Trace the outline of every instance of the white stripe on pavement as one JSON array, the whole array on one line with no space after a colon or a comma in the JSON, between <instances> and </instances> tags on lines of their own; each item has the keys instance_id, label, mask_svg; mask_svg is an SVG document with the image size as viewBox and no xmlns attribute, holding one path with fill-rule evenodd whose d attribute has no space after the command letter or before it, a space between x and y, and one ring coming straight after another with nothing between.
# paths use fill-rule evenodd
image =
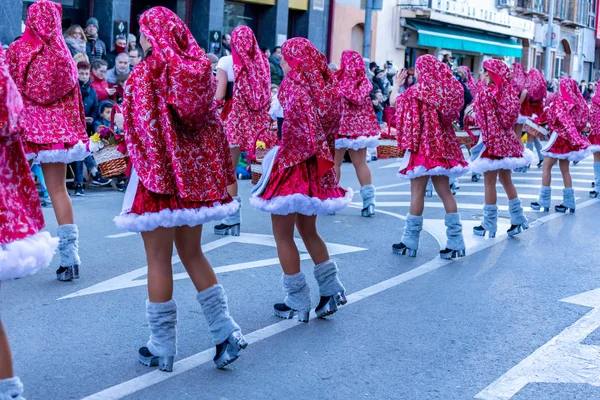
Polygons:
<instances>
[{"instance_id":1,"label":"white stripe on pavement","mask_svg":"<svg viewBox=\"0 0 600 400\"><path fill-rule=\"evenodd\" d=\"M523 188L527 188L540 189L542 184L519 184L515 183L516 189ZM477 187L481 188L482 187L481 183L461 183L459 187ZM577 187L572 188L576 191L582 191L587 192L591 191L591 185L589 188ZM552 190L553 189L557 191L562 191L563 187L552 186ZM497 186L498 189L503 190L501 185L499 183ZM513 182L515 179L513 177Z\"/></svg>"},{"instance_id":2,"label":"white stripe on pavement","mask_svg":"<svg viewBox=\"0 0 600 400\"><path fill-rule=\"evenodd\" d=\"M127 232L123 233L111 235L106 236L106 238L115 239L130 236L137 235L137 233L133 232Z\"/></svg>"},{"instance_id":3,"label":"white stripe on pavement","mask_svg":"<svg viewBox=\"0 0 600 400\"><path fill-rule=\"evenodd\" d=\"M472 192L460 190L458 190L455 196L469 196L480 197L485 195L484 191L480 192ZM412 194L409 192L377 192L376 195L379 196L409 196ZM527 194L519 194L518 198L525 199L538 199L539 195ZM504 193L497 193L497 197L503 198L507 198L507 195ZM552 196L552 200L561 200L564 198L561 196ZM438 196L434 189L433 195Z\"/></svg>"},{"instance_id":4,"label":"white stripe on pavement","mask_svg":"<svg viewBox=\"0 0 600 400\"><path fill-rule=\"evenodd\" d=\"M378 201L376 204L377 207L410 207L411 202L384 202ZM469 209L474 210L483 210L483 203L458 203L459 210ZM443 209L445 205L441 202L434 202L426 200L425 204L425 208L438 208ZM503 211L508 211L508 206L502 205L498 205L498 210ZM532 211L531 207L523 207L524 211ZM350 203L356 205L360 205L363 203Z\"/></svg>"},{"instance_id":5,"label":"white stripe on pavement","mask_svg":"<svg viewBox=\"0 0 600 400\"><path fill-rule=\"evenodd\" d=\"M140 391L184 373L212 361L215 350L211 348L176 362L172 373L165 373L158 370L153 371L86 397L81 400L117 400ZM354 293L347 297L349 305L395 287L454 262L437 257L423 265L412 270ZM256 343L296 327L305 325L294 320L286 320L266 327L245 335L249 344ZM506 234L494 240L486 240L482 238L481 244L471 249L469 256L503 241L509 239ZM553 213L545 216L537 220L542 224L566 215L559 213ZM589 200L577 206L581 209L599 202L598 200ZM311 311L311 318L315 318L314 311Z\"/></svg>"}]
</instances>

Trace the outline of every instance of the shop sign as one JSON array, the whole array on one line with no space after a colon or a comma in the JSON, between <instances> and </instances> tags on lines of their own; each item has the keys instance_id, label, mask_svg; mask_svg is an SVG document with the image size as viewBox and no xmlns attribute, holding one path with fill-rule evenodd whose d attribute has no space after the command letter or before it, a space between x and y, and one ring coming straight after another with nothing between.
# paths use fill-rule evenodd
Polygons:
<instances>
[{"instance_id":1,"label":"shop sign","mask_svg":"<svg viewBox=\"0 0 600 400\"><path fill-rule=\"evenodd\" d=\"M470 2L467 0L431 0L431 7L433 10L465 17L515 29L520 29L524 31L529 31L533 32L534 28L534 22L526 19L512 16L506 13L499 12L489 9L479 7L471 4L477 2Z\"/></svg>"},{"instance_id":2,"label":"shop sign","mask_svg":"<svg viewBox=\"0 0 600 400\"><path fill-rule=\"evenodd\" d=\"M210 31L209 38L209 46L208 53L219 54L221 53L222 39L222 33L221 31L213 30L215 31Z\"/></svg>"},{"instance_id":3,"label":"shop sign","mask_svg":"<svg viewBox=\"0 0 600 400\"><path fill-rule=\"evenodd\" d=\"M120 20L115 20L114 23L113 28L114 36L113 40L115 40L119 36L125 37L126 41L127 40L127 36L129 32L128 27L128 21Z\"/></svg>"}]
</instances>

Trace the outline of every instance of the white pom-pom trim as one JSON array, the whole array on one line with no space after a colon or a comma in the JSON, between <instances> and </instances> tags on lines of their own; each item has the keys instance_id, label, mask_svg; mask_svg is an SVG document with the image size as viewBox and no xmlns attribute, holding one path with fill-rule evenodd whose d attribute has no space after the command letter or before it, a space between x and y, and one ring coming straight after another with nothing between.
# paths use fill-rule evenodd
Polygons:
<instances>
[{"instance_id":1,"label":"white pom-pom trim","mask_svg":"<svg viewBox=\"0 0 600 400\"><path fill-rule=\"evenodd\" d=\"M480 157L469 163L472 172L475 173L482 174L489 171L502 170L512 170L530 165L533 161L535 155L530 150L525 148L521 157L508 157L498 160Z\"/></svg>"},{"instance_id":2,"label":"white pom-pom trim","mask_svg":"<svg viewBox=\"0 0 600 400\"><path fill-rule=\"evenodd\" d=\"M166 209L159 212L153 212L145 213L140 215L132 213L124 213L114 218L114 222L117 228L133 232L137 232L152 231L160 227L170 228L174 227L189 226L191 227L199 225L215 220L219 220L236 212L239 208L239 204L236 200L223 205L217 204L211 207L202 207L198 209L186 209L174 210Z\"/></svg>"},{"instance_id":3,"label":"white pom-pom trim","mask_svg":"<svg viewBox=\"0 0 600 400\"><path fill-rule=\"evenodd\" d=\"M402 169L398 172L397 176L403 179L414 179L423 176L447 176L450 178L457 178L469 172L471 167L458 165L449 169L445 168L439 166L429 170L423 166L418 166L404 174L401 173Z\"/></svg>"},{"instance_id":4,"label":"white pom-pom trim","mask_svg":"<svg viewBox=\"0 0 600 400\"><path fill-rule=\"evenodd\" d=\"M47 232L38 232L38 233L23 239L0 246L0 281L18 278L32 275L40 269L47 267L51 262L57 248L59 242L58 238L54 238Z\"/></svg>"},{"instance_id":5,"label":"white pom-pom trim","mask_svg":"<svg viewBox=\"0 0 600 400\"><path fill-rule=\"evenodd\" d=\"M347 138L340 138L335 140L335 149L344 149L359 150L365 148L371 148L378 147L379 143L379 138L376 136L367 137L369 136L361 136L353 139Z\"/></svg>"},{"instance_id":6,"label":"white pom-pom trim","mask_svg":"<svg viewBox=\"0 0 600 400\"><path fill-rule=\"evenodd\" d=\"M69 149L51 150L42 150L38 152L37 156L34 157L35 162L44 163L61 163L68 164L77 161L82 161L90 154L85 143L80 141L75 145Z\"/></svg>"},{"instance_id":7,"label":"white pom-pom trim","mask_svg":"<svg viewBox=\"0 0 600 400\"><path fill-rule=\"evenodd\" d=\"M346 208L351 202L354 195L352 188L348 188L344 197L336 198L331 198L324 200L313 198L303 194L296 194L284 196L279 196L269 200L264 200L259 197L251 197L250 200L251 205L259 210L278 215L287 215L297 213L304 215L322 215L331 214Z\"/></svg>"}]
</instances>

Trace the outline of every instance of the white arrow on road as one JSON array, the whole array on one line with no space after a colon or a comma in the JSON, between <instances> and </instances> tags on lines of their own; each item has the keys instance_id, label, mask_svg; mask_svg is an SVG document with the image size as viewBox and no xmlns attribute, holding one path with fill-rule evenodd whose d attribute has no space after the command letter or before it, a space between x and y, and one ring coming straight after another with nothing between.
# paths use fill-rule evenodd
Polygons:
<instances>
[{"instance_id":1,"label":"white arrow on road","mask_svg":"<svg viewBox=\"0 0 600 400\"><path fill-rule=\"evenodd\" d=\"M561 301L593 308L592 310L545 344L475 396L475 398L485 400L509 400L529 383L558 383L587 384L600 387L600 346L582 344L581 342L593 332L600 327L600 288L561 300Z\"/></svg>"}]
</instances>

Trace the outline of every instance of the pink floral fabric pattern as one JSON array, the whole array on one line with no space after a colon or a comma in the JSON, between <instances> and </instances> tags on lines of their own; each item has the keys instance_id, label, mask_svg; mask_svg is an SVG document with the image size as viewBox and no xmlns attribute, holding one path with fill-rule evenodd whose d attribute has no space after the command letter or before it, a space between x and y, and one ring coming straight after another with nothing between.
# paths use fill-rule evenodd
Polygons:
<instances>
[{"instance_id":1,"label":"pink floral fabric pattern","mask_svg":"<svg viewBox=\"0 0 600 400\"><path fill-rule=\"evenodd\" d=\"M524 68L522 64L515 62L512 66L511 84L519 97L524 90L528 89L527 84L527 75Z\"/></svg>"},{"instance_id":2,"label":"pink floral fabric pattern","mask_svg":"<svg viewBox=\"0 0 600 400\"><path fill-rule=\"evenodd\" d=\"M23 104L17 88L9 74L3 51L0 47L0 245L11 243L26 238L39 232L44 226L44 220L36 187L19 138L22 131L20 114L23 108Z\"/></svg>"},{"instance_id":3,"label":"pink floral fabric pattern","mask_svg":"<svg viewBox=\"0 0 600 400\"><path fill-rule=\"evenodd\" d=\"M61 5L48 0L38 0L29 7L25 30L23 37L14 42L7 51L7 58L10 72L23 98L24 108L22 115L24 131L22 141L37 144L67 144L71 145L88 140L85 128L85 118L75 64L65 44L61 29L62 11Z\"/></svg>"},{"instance_id":4,"label":"pink floral fabric pattern","mask_svg":"<svg viewBox=\"0 0 600 400\"><path fill-rule=\"evenodd\" d=\"M551 132L559 134L558 136L568 142L568 146L560 146L560 149L551 147L546 149L548 152L560 155L565 153L567 147L571 149L571 152L577 152L587 149L590 145L590 141L580 133L587 125L589 117L589 110L585 101L578 87L577 82L570 78L563 78L560 82L560 88L558 94L553 97L553 101L536 121L538 123L547 123Z\"/></svg>"},{"instance_id":5,"label":"pink floral fabric pattern","mask_svg":"<svg viewBox=\"0 0 600 400\"><path fill-rule=\"evenodd\" d=\"M416 69L418 73L418 80L416 84L401 94L396 101L397 107L396 111L398 144L399 148L410 152L411 159L408 168L400 171L400 175L414 176L413 171L421 169L429 170L434 168L443 169L458 167L463 167L467 165L462 152L452 123L457 119L464 104L464 93L462 85L454 78L449 68L431 55L425 55L418 58L416 64ZM447 173L436 173L436 175L443 175Z\"/></svg>"},{"instance_id":6,"label":"pink floral fabric pattern","mask_svg":"<svg viewBox=\"0 0 600 400\"><path fill-rule=\"evenodd\" d=\"M484 61L484 67L488 72L493 80L493 84L483 86L474 102L474 106L477 123L482 131L482 140L486 148L486 156L494 159L522 157L525 149L516 136L513 129L518 117L521 105L516 92L511 82L510 71L503 61L492 59Z\"/></svg>"},{"instance_id":7,"label":"pink floral fabric pattern","mask_svg":"<svg viewBox=\"0 0 600 400\"><path fill-rule=\"evenodd\" d=\"M477 80L477 81L473 78L472 73L469 67L467 66L460 66L459 68L464 70L466 74L467 78L467 82L466 84L473 97L474 98L475 98L481 86L481 81Z\"/></svg>"},{"instance_id":8,"label":"pink floral fabric pattern","mask_svg":"<svg viewBox=\"0 0 600 400\"><path fill-rule=\"evenodd\" d=\"M228 198L227 186L236 180L231 164L230 152L223 126L214 99L216 84L210 63L183 22L171 11L162 7L154 7L140 16L140 29L152 45L152 54L134 68L126 86L123 106L125 135L131 160L145 188L157 194L176 195L189 201L208 201Z\"/></svg>"},{"instance_id":9,"label":"pink floral fabric pattern","mask_svg":"<svg viewBox=\"0 0 600 400\"><path fill-rule=\"evenodd\" d=\"M590 120L591 130L588 139L593 147L592 151L596 152L600 151L600 96L593 96L590 112Z\"/></svg>"},{"instance_id":10,"label":"pink floral fabric pattern","mask_svg":"<svg viewBox=\"0 0 600 400\"><path fill-rule=\"evenodd\" d=\"M231 35L231 44L235 79L231 109L227 114L226 129L230 145L240 145L242 151L250 151L254 154L255 144L258 137L264 135L270 126L270 117L268 113L270 105L270 68L268 60L260 48L252 30L246 26L241 26L234 29Z\"/></svg>"},{"instance_id":11,"label":"pink floral fabric pattern","mask_svg":"<svg viewBox=\"0 0 600 400\"><path fill-rule=\"evenodd\" d=\"M349 139L356 139L360 137L377 137L381 131L377 121L370 98L369 94L372 89L372 85L367 77L362 56L355 51L347 50L342 53L340 69L335 75L339 83L339 89L342 96L342 114L336 139L346 138Z\"/></svg>"},{"instance_id":12,"label":"pink floral fabric pattern","mask_svg":"<svg viewBox=\"0 0 600 400\"><path fill-rule=\"evenodd\" d=\"M532 102L543 102L543 101L547 95L546 81L543 75L538 69L532 68L527 75L527 82L528 96Z\"/></svg>"}]
</instances>

